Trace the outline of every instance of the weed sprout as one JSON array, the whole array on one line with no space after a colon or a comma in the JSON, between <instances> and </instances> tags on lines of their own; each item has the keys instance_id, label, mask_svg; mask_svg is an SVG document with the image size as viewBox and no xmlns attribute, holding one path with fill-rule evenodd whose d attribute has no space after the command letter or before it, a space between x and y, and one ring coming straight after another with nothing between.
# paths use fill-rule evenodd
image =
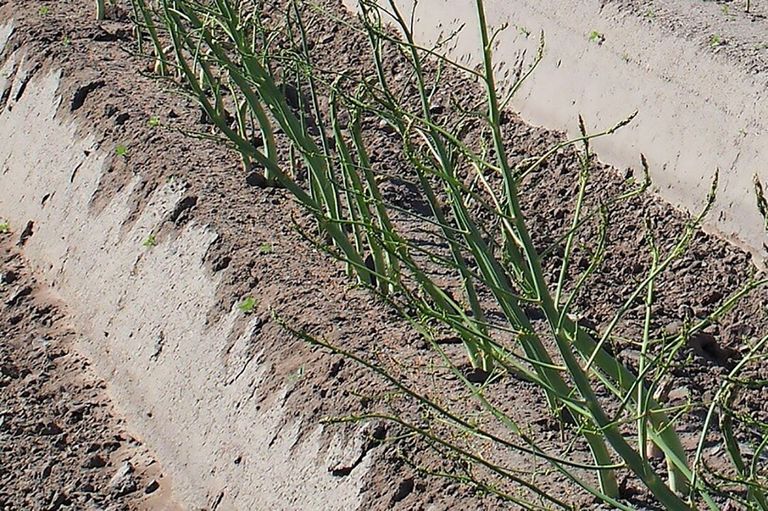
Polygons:
<instances>
[{"instance_id":1,"label":"weed sprout","mask_svg":"<svg viewBox=\"0 0 768 511\"><path fill-rule=\"evenodd\" d=\"M240 311L245 314L249 314L254 311L257 304L257 301L252 296L248 296L241 302L237 306Z\"/></svg>"}]
</instances>

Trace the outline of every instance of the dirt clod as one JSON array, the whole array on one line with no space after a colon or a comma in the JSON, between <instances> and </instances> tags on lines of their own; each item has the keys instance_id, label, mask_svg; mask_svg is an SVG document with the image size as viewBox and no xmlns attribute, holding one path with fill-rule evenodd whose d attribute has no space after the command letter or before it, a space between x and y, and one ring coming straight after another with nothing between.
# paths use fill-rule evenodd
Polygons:
<instances>
[{"instance_id":1,"label":"dirt clod","mask_svg":"<svg viewBox=\"0 0 768 511\"><path fill-rule=\"evenodd\" d=\"M722 346L717 338L712 334L705 332L700 332L691 336L688 340L688 344L697 355L711 362L721 365L727 364L734 356L738 354L737 350L726 346Z\"/></svg>"},{"instance_id":2,"label":"dirt clod","mask_svg":"<svg viewBox=\"0 0 768 511\"><path fill-rule=\"evenodd\" d=\"M414 489L414 479L410 477L400 481L392 497L392 503L396 503L402 501L412 493Z\"/></svg>"},{"instance_id":3,"label":"dirt clod","mask_svg":"<svg viewBox=\"0 0 768 511\"><path fill-rule=\"evenodd\" d=\"M155 480L153 479L145 486L144 491L145 494L150 494L154 492L158 489L159 489L159 483Z\"/></svg>"},{"instance_id":4,"label":"dirt clod","mask_svg":"<svg viewBox=\"0 0 768 511\"><path fill-rule=\"evenodd\" d=\"M24 245L27 241L33 234L34 230L34 222L30 219L26 224L19 237L17 244L20 247Z\"/></svg>"},{"instance_id":5,"label":"dirt clod","mask_svg":"<svg viewBox=\"0 0 768 511\"><path fill-rule=\"evenodd\" d=\"M135 492L137 489L137 485L133 475L135 471L133 465L129 462L125 462L120 467L109 482L108 485L111 493L117 496L123 496Z\"/></svg>"},{"instance_id":6,"label":"dirt clod","mask_svg":"<svg viewBox=\"0 0 768 511\"><path fill-rule=\"evenodd\" d=\"M107 462L99 454L95 454L88 457L85 461L82 466L87 469L97 468L101 468L106 466Z\"/></svg>"},{"instance_id":7,"label":"dirt clod","mask_svg":"<svg viewBox=\"0 0 768 511\"><path fill-rule=\"evenodd\" d=\"M89 83L78 88L73 95L70 106L70 111L75 112L83 106L89 94L97 89L105 86L105 82L102 80L98 80Z\"/></svg>"}]
</instances>

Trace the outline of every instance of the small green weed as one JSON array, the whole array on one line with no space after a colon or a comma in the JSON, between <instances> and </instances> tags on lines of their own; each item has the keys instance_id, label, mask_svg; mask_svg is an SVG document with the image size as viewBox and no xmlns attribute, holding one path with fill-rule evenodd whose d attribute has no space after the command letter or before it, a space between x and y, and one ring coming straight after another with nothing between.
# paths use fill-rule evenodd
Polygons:
<instances>
[{"instance_id":1,"label":"small green weed","mask_svg":"<svg viewBox=\"0 0 768 511\"><path fill-rule=\"evenodd\" d=\"M43 6L38 9L39 15L44 16L48 15L50 12L50 8L47 6Z\"/></svg>"},{"instance_id":2,"label":"small green weed","mask_svg":"<svg viewBox=\"0 0 768 511\"><path fill-rule=\"evenodd\" d=\"M726 44L725 40L721 35L717 34L712 34L709 40L709 44L712 48L716 48Z\"/></svg>"},{"instance_id":3,"label":"small green weed","mask_svg":"<svg viewBox=\"0 0 768 511\"><path fill-rule=\"evenodd\" d=\"M271 244L267 243L263 243L265 244L260 245L258 250L260 254L269 254L273 252L273 248Z\"/></svg>"},{"instance_id":4,"label":"small green weed","mask_svg":"<svg viewBox=\"0 0 768 511\"><path fill-rule=\"evenodd\" d=\"M126 145L122 144L118 144L115 149L116 156L125 157L128 155L128 149Z\"/></svg>"},{"instance_id":5,"label":"small green weed","mask_svg":"<svg viewBox=\"0 0 768 511\"><path fill-rule=\"evenodd\" d=\"M244 299L238 306L238 309L245 314L249 314L253 312L257 304L256 299L250 296Z\"/></svg>"},{"instance_id":6,"label":"small green weed","mask_svg":"<svg viewBox=\"0 0 768 511\"><path fill-rule=\"evenodd\" d=\"M300 366L297 370L288 377L289 382L293 383L299 380L304 376L305 372L304 366Z\"/></svg>"},{"instance_id":7,"label":"small green weed","mask_svg":"<svg viewBox=\"0 0 768 511\"><path fill-rule=\"evenodd\" d=\"M151 127L159 127L161 123L159 117L157 116L151 116L148 121L148 125Z\"/></svg>"},{"instance_id":8,"label":"small green weed","mask_svg":"<svg viewBox=\"0 0 768 511\"><path fill-rule=\"evenodd\" d=\"M3 221L1 222L0 223L0 234L5 234L10 233L10 225L7 221Z\"/></svg>"},{"instance_id":9,"label":"small green weed","mask_svg":"<svg viewBox=\"0 0 768 511\"><path fill-rule=\"evenodd\" d=\"M155 247L158 244L156 236L153 232L147 236L147 238L143 241L142 245L147 248Z\"/></svg>"},{"instance_id":10,"label":"small green weed","mask_svg":"<svg viewBox=\"0 0 768 511\"><path fill-rule=\"evenodd\" d=\"M605 40L605 38L603 34L595 30L594 30L590 32L589 37L589 41L598 44L602 44Z\"/></svg>"}]
</instances>

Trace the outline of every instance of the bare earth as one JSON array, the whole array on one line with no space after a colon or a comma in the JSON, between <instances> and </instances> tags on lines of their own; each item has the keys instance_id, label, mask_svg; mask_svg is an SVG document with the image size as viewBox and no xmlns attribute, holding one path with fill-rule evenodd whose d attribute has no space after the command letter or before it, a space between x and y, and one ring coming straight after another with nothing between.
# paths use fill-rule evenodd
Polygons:
<instances>
[{"instance_id":1,"label":"bare earth","mask_svg":"<svg viewBox=\"0 0 768 511\"><path fill-rule=\"evenodd\" d=\"M317 332L333 331L345 349L362 354L376 352L395 365L404 361L425 371L408 376L413 386L447 398L460 413L473 411L460 384L444 371L427 372L437 357L394 313L364 291L351 289L342 269L313 249L285 224L291 217L306 222L284 190L264 190L249 185L232 152L208 142L186 138L174 129L209 130L195 105L148 76L149 63L133 54L132 35L125 11L118 11L109 22L96 23L89 1L0 0L0 20L13 15L18 25L12 45L32 47L44 63L64 68L65 86L62 115L79 120L101 136L105 147L127 142L132 156L115 161L92 207L100 207L136 173L142 177L141 193L133 198L138 212L154 189L182 171L188 184L188 207L157 236L164 237L192 219L213 227L222 237L205 261L212 273L222 274L219 309L200 312L215 318L246 294L272 298L273 306L298 327ZM88 371L88 362L71 349L78 334L67 322L66 307L38 283L24 262L19 228L1 236L0 298L0 509L106 509L175 509L170 481L147 447L130 435L111 404L107 386ZM275 397L268 394L297 374L284 406L309 422L373 408L387 385L359 368L282 334L270 315L264 315L263 333L254 338L274 359L274 389L263 389L255 399L266 402ZM445 463L420 441L410 440L366 444L360 458L376 451L382 461L366 484L364 509L503 509L503 504L479 491L427 473L445 468ZM613 210L607 260L577 304L584 317L599 328L610 318L631 284L641 280L650 263L644 237L645 215L652 219L666 250L681 230L686 217L651 195L643 195ZM659 284L658 309L653 328L658 335L684 318L705 316L750 277L750 256L715 238L699 233L688 253ZM709 330L720 349L729 349L727 357L691 344L676 362L677 385L696 404L681 422L681 432L691 449L704 419L705 403L745 342L768 332L767 293L760 290ZM561 151L525 185L525 207L539 247L555 241L572 206L579 166L574 151ZM555 445L559 438L558 425L549 419L539 389L508 377L494 390L515 417ZM384 176L382 189L408 207L419 205L408 180L413 172L396 156L397 147L384 131L368 126L366 136L375 143L373 159ZM311 35L324 58L317 66L355 68L361 64L355 55L366 41L327 19L313 24ZM562 135L531 127L509 114L503 127L516 159L540 153L561 139ZM549 472L536 479L549 490L582 509L597 507L593 498L571 487L563 477ZM627 365L638 357L637 346L623 340L639 332L644 309L638 303L619 329L622 339L612 348ZM597 166L590 206L622 190L626 176L620 170ZM768 399L758 391L744 393L736 405L768 421ZM638 508L656 509L641 489L627 482L622 496ZM108 82L93 88L75 113L68 110L76 90L101 80ZM476 97L476 85L457 79L452 93L457 97ZM500 462L523 466L527 461L517 453L497 453ZM347 476L354 466L326 467L339 478ZM418 415L419 406L405 401L402 414ZM323 0L328 9L343 16L339 1ZM157 115L164 129L148 127L147 119ZM573 457L586 457L586 447L575 445ZM712 451L710 459L715 466L725 454ZM767 360L752 373L768 374ZM554 278L557 259L547 262ZM462 349L446 348L459 359ZM39 14L41 5L51 9L44 17ZM272 247L269 254L260 249L266 242Z\"/></svg>"}]
</instances>

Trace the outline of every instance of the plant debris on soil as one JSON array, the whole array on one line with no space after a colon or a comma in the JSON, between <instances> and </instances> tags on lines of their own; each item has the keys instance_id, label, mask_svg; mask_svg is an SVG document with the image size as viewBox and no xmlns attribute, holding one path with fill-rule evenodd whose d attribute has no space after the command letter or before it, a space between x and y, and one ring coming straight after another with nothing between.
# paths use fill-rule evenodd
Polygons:
<instances>
[{"instance_id":1,"label":"plant debris on soil","mask_svg":"<svg viewBox=\"0 0 768 511\"><path fill-rule=\"evenodd\" d=\"M122 511L152 509L171 511L177 509L170 497L170 482L148 448L131 435L111 405L106 384L93 374L87 360L76 353L76 333L67 322L66 313L44 286L39 283L25 262L12 233L0 234L0 377L0 507L3 511L54 510Z\"/></svg>"},{"instance_id":2,"label":"plant debris on soil","mask_svg":"<svg viewBox=\"0 0 768 511\"><path fill-rule=\"evenodd\" d=\"M99 209L136 174L143 180L133 204L137 216L154 190L170 179L181 179L187 188L183 206L152 240L159 244L192 219L212 227L220 236L206 262L211 273L221 274L219 309L203 312L215 317L251 295L259 301L247 312L265 315L258 341L273 358L273 383L260 389L256 401L268 404L288 380L292 386L283 406L310 422L375 408L388 386L355 364L314 349L297 339L289 339L269 315L270 308L298 329L322 336L351 352L369 355L401 375L405 383L447 401L459 413L479 412L463 388L418 335L390 309L366 291L352 287L341 267L306 243L288 220L303 217L285 191L251 186L234 153L210 141L186 137L183 132L201 132L211 128L194 102L178 94L177 85L152 78L149 61L136 54L126 9L118 8L109 21L95 22L90 2L0 1L0 19L14 18L17 26L10 50L26 46L39 62L64 69L61 116L75 118L99 135L104 150L122 147L90 208ZM87 375L87 362L71 351L74 332L63 323L64 314L24 266L22 256L7 234L3 236L3 279L13 280L2 284L0 431L3 458L0 467L0 503L7 509L141 509L154 480L164 487L158 465L113 416L102 384ZM457 468L415 436L394 443L379 438L366 446L361 457L378 450L383 461L366 484L363 509L499 509L505 505L481 490L438 475ZM689 406L677 424L689 450L694 449L714 390L746 345L768 332L768 292L760 290L683 349L673 368L674 390L667 395L668 402ZM670 250L687 217L648 193L612 209L607 259L577 303L583 319L600 330L650 265L645 227L648 217L662 250ZM688 253L659 282L653 330L658 336L673 335L685 321L707 316L754 273L749 255L709 235L698 232ZM526 184L522 199L537 246L546 247L559 238L572 205L578 178L578 158L573 150L558 151ZM507 411L555 450L562 436L538 388L510 377L494 387ZM317 67L358 69L362 37L344 25L320 16L308 32L323 58ZM376 146L373 155L389 195L409 202L408 170L397 156L397 146L384 130L366 133ZM574 488L565 477L518 453L494 452L494 460L523 469L538 464L537 482L573 506L596 507L595 499ZM510 113L503 128L516 159L543 153L564 135L532 127ZM639 357L635 339L642 326L643 304L638 302L622 322L613 352L630 366ZM591 207L624 189L629 173L598 165L593 174ZM743 393L734 407L768 423L768 388ZM637 486L627 482L622 496L637 506L658 509ZM467 98L476 94L476 85L457 79L452 95ZM418 416L422 410L406 400L387 404L406 416ZM128 492L113 487L126 462L130 464ZM336 0L322 0L322 7L342 18L349 15ZM707 459L715 469L726 454L708 443ZM575 460L586 460L586 447L577 443L571 454ZM457 361L463 356L460 346L446 343L446 351ZM331 468L339 478L349 474L354 465ZM768 375L765 358L749 374ZM556 279L557 257L546 264Z\"/></svg>"}]
</instances>

